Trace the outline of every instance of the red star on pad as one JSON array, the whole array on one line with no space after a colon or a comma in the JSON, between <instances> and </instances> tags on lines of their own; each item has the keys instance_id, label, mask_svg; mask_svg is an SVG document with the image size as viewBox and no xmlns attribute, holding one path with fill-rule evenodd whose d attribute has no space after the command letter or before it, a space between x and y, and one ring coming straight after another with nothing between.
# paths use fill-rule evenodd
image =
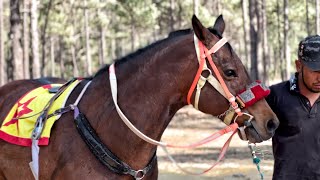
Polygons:
<instances>
[{"instance_id":1,"label":"red star on pad","mask_svg":"<svg viewBox=\"0 0 320 180\"><path fill-rule=\"evenodd\" d=\"M27 114L33 111L27 107L31 102L32 100L36 98L36 96L32 98L31 98L27 101L23 103L18 102L18 106L17 110L14 115L12 119L8 122L3 125L4 126L9 126L9 125L17 123L17 127L18 125L18 118L24 115L25 114Z\"/></svg>"}]
</instances>

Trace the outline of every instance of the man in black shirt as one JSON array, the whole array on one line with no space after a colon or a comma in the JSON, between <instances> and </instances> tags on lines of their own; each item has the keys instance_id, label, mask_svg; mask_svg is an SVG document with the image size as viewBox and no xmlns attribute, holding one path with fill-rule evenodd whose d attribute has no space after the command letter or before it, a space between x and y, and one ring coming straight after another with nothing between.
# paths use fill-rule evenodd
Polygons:
<instances>
[{"instance_id":1,"label":"man in black shirt","mask_svg":"<svg viewBox=\"0 0 320 180\"><path fill-rule=\"evenodd\" d=\"M273 180L320 180L320 93L320 36L316 35L307 37L299 43L298 52L298 60L295 61L296 68L296 72L294 77L287 81L271 86L271 94L266 98L269 104L280 120L280 126L276 131L272 140L273 146L273 152L275 161L274 165Z\"/></svg>"}]
</instances>

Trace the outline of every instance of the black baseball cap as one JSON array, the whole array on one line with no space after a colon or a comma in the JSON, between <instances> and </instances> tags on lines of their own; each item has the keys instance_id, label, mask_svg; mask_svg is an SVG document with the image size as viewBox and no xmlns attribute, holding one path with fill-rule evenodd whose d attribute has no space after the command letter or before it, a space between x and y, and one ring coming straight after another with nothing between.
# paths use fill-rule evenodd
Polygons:
<instances>
[{"instance_id":1,"label":"black baseball cap","mask_svg":"<svg viewBox=\"0 0 320 180\"><path fill-rule=\"evenodd\" d=\"M318 35L312 35L314 36L309 36L307 37L299 43L298 56L298 57L302 62L305 65L313 71L320 71L320 36Z\"/></svg>"}]
</instances>

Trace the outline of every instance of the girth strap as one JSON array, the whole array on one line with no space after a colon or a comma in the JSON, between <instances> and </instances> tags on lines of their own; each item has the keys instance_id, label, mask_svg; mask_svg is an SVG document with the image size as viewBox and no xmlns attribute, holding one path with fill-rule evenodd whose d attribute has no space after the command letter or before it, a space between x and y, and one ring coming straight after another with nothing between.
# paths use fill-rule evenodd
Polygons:
<instances>
[{"instance_id":1,"label":"girth strap","mask_svg":"<svg viewBox=\"0 0 320 180\"><path fill-rule=\"evenodd\" d=\"M107 148L100 139L86 118L82 113L79 113L74 120L78 131L82 138L85 142L89 148L90 150L101 163L106 166L112 171L119 174L128 174L132 176L136 179L142 179L146 173L150 172L149 171L153 166L154 162L157 158L156 157L156 152L153 156L146 167L141 170L135 170L133 169L127 164L122 161ZM78 108L76 106L75 109L75 113L79 112Z\"/></svg>"}]
</instances>

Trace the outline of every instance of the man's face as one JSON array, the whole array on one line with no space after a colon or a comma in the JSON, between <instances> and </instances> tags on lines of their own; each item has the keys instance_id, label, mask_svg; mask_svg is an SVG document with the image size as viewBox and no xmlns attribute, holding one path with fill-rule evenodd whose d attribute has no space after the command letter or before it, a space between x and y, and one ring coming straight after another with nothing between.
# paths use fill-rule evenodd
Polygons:
<instances>
[{"instance_id":1,"label":"man's face","mask_svg":"<svg viewBox=\"0 0 320 180\"><path fill-rule=\"evenodd\" d=\"M309 68L303 64L301 60L296 60L296 67L297 71L299 74L299 79L303 82L302 85L309 91L315 93L320 93L320 71L314 71Z\"/></svg>"},{"instance_id":2,"label":"man's face","mask_svg":"<svg viewBox=\"0 0 320 180\"><path fill-rule=\"evenodd\" d=\"M311 69L304 65L302 65L301 72L303 83L307 89L311 92L316 93L320 93L320 71L312 71Z\"/></svg>"}]
</instances>

